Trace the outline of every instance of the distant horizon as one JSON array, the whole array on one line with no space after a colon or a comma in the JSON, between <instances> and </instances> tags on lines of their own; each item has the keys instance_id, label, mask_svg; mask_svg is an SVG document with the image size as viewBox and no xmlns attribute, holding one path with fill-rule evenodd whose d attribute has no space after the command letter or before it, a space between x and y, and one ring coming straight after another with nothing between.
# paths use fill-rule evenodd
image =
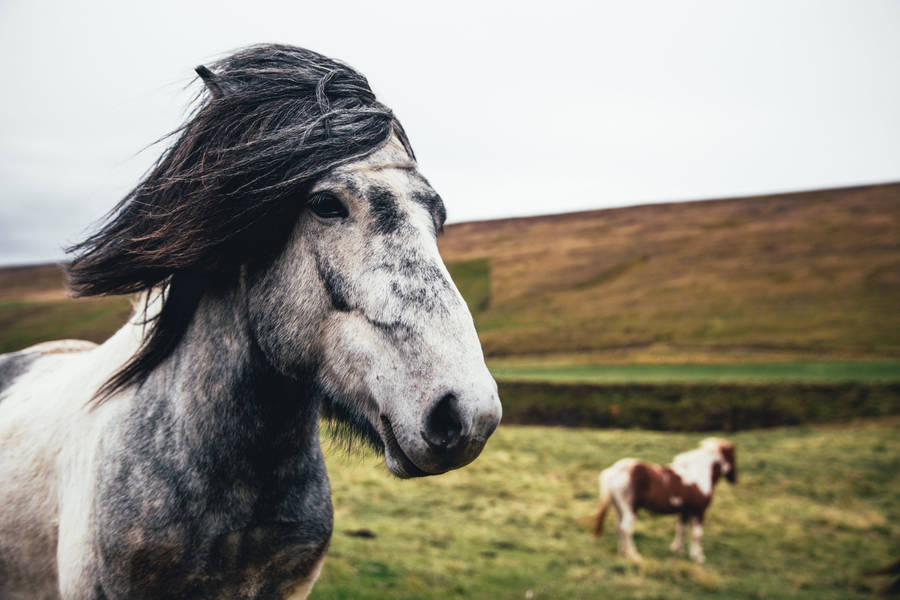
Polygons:
<instances>
[{"instance_id":1,"label":"distant horizon","mask_svg":"<svg viewBox=\"0 0 900 600\"><path fill-rule=\"evenodd\" d=\"M853 184L832 186L817 188L776 191L768 191L743 195L691 198L641 202L618 205L609 205L598 208L589 208L523 215L502 216L461 221L448 221L447 226L463 225L471 223L485 223L558 216L571 215L581 213L588 213L672 204L712 202L758 198L809 193L900 185L900 179L894 180L870 183ZM38 259L28 262L4 262L0 258L0 268L23 268L53 265L62 265L67 262L65 255L58 259Z\"/></svg>"},{"instance_id":2,"label":"distant horizon","mask_svg":"<svg viewBox=\"0 0 900 600\"><path fill-rule=\"evenodd\" d=\"M886 186L900 185L900 178L869 183L857 183L840 184L832 186L755 192L747 194L723 195L708 197L686 198L678 198L663 200L652 200L623 204L610 203L599 208L580 208L555 212L503 216L457 221L448 220L448 225L489 222L496 221L545 217L631 208L658 206L669 204L698 203L770 197L788 195Z\"/></svg>"}]
</instances>

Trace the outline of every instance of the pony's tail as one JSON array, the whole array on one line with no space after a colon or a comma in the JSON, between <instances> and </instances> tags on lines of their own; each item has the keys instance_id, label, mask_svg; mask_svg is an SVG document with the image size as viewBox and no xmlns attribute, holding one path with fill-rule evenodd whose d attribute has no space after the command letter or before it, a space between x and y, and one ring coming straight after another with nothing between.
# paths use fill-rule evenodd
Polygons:
<instances>
[{"instance_id":1,"label":"pony's tail","mask_svg":"<svg viewBox=\"0 0 900 600\"><path fill-rule=\"evenodd\" d=\"M602 534L605 518L611 503L611 492L604 476L605 472L600 474L599 478L600 500L600 505L594 519L593 536L598 537Z\"/></svg>"}]
</instances>

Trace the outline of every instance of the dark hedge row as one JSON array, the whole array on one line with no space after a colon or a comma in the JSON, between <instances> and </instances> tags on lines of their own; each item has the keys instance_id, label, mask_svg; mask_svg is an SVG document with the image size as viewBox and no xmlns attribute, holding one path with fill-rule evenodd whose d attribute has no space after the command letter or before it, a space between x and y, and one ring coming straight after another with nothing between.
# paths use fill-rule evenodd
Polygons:
<instances>
[{"instance_id":1,"label":"dark hedge row","mask_svg":"<svg viewBox=\"0 0 900 600\"><path fill-rule=\"evenodd\" d=\"M609 428L635 428L680 431L727 431L798 424L846 421L855 418L900 414L900 383L854 383L820 384L787 383L753 384L609 384L589 385L499 381L503 411L503 422L509 424L530 424Z\"/></svg>"}]
</instances>

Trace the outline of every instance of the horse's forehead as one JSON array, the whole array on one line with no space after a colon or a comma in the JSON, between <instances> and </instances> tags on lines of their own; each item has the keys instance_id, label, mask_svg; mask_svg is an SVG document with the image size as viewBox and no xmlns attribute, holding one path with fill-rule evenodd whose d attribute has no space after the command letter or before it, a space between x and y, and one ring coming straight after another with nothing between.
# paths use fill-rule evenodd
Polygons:
<instances>
[{"instance_id":1,"label":"horse's forehead","mask_svg":"<svg viewBox=\"0 0 900 600\"><path fill-rule=\"evenodd\" d=\"M430 186L418 170L416 162L410 157L401 143L395 136L380 149L368 156L336 168L324 179L339 181L348 187L363 190L375 186L382 189L390 189L399 195L430 190Z\"/></svg>"},{"instance_id":2,"label":"horse's forehead","mask_svg":"<svg viewBox=\"0 0 900 600\"><path fill-rule=\"evenodd\" d=\"M414 163L407 162L405 163L381 163L373 167L364 167L337 172L337 177L347 186L366 195L365 191L376 189L389 190L397 196L401 197L431 189L427 181L419 172Z\"/></svg>"},{"instance_id":3,"label":"horse's forehead","mask_svg":"<svg viewBox=\"0 0 900 600\"><path fill-rule=\"evenodd\" d=\"M414 160L410 157L405 148L396 136L393 136L380 148L371 154L358 160L343 165L335 169L333 173L359 176L365 173L397 169L415 171L417 166Z\"/></svg>"}]
</instances>

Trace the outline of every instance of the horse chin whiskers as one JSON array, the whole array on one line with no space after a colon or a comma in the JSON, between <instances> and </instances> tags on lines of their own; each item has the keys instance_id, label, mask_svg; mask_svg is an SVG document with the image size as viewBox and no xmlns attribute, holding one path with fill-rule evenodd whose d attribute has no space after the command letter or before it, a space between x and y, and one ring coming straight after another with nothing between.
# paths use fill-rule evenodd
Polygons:
<instances>
[{"instance_id":1,"label":"horse chin whiskers","mask_svg":"<svg viewBox=\"0 0 900 600\"><path fill-rule=\"evenodd\" d=\"M369 451L373 451L378 455L384 454L384 446L377 434L373 438L373 432L361 429L358 423L351 424L331 417L324 420L326 434L324 439L328 442L330 447L340 450L348 455L356 455L365 454Z\"/></svg>"},{"instance_id":2,"label":"horse chin whiskers","mask_svg":"<svg viewBox=\"0 0 900 600\"><path fill-rule=\"evenodd\" d=\"M345 447L348 453L352 453L360 446L371 449L378 453L384 453L385 449L381 434L373 424L371 418L359 407L367 404L354 402L349 399L338 400L328 394L322 406L322 415L327 425L328 436L333 443Z\"/></svg>"},{"instance_id":3,"label":"horse chin whiskers","mask_svg":"<svg viewBox=\"0 0 900 600\"><path fill-rule=\"evenodd\" d=\"M400 446L397 440L390 419L385 415L381 415L382 431L382 440L384 444L384 450L389 469L397 477L407 479L405 478L422 477L435 474L427 472L419 468L406 454Z\"/></svg>"}]
</instances>

